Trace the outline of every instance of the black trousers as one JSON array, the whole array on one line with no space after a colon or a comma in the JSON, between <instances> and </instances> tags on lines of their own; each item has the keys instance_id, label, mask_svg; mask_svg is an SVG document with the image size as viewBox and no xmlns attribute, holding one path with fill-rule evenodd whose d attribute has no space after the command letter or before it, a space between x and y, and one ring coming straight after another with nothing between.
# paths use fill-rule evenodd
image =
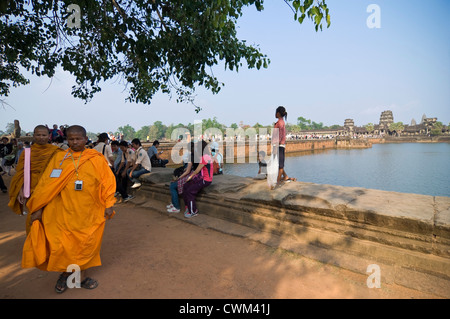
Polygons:
<instances>
[{"instance_id":1,"label":"black trousers","mask_svg":"<svg viewBox=\"0 0 450 319\"><path fill-rule=\"evenodd\" d=\"M116 191L119 192L123 199L124 199L128 197L127 189L128 185L128 176L125 175L123 178L122 175L121 176L122 171L115 175L116 179Z\"/></svg>"},{"instance_id":2,"label":"black trousers","mask_svg":"<svg viewBox=\"0 0 450 319\"><path fill-rule=\"evenodd\" d=\"M1 175L0 176L0 188L2 191L6 191L7 189L6 185L5 184Z\"/></svg>"}]
</instances>

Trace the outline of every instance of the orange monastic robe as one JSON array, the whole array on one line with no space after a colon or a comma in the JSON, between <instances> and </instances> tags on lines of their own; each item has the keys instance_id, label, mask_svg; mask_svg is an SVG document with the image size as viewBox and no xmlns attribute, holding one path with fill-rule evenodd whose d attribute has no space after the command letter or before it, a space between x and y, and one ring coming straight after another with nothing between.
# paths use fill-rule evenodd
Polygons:
<instances>
[{"instance_id":1,"label":"orange monastic robe","mask_svg":"<svg viewBox=\"0 0 450 319\"><path fill-rule=\"evenodd\" d=\"M22 268L36 267L42 270L63 272L67 271L67 267L72 264L78 265L81 270L101 265L100 250L105 223L105 208L112 207L115 202L114 194L116 187L115 177L102 154L92 149L86 149L82 152L74 152L70 157L71 152L70 148L68 152L57 152L48 165L27 204L30 212L35 212L43 207L42 222L35 221L23 247ZM82 190L75 190L75 180L83 181ZM59 177L50 177L53 169L61 169ZM78 175L74 167L78 167Z\"/></svg>"},{"instance_id":2,"label":"orange monastic robe","mask_svg":"<svg viewBox=\"0 0 450 319\"><path fill-rule=\"evenodd\" d=\"M30 175L31 179L30 188L30 193L32 194L44 170L51 159L54 153L61 149L55 145L49 144L42 145L36 144L31 145L30 160ZM23 211L23 207L17 199L17 197L24 184L24 152L22 152L16 167L16 173L12 178L10 184L9 196L10 198L8 205L13 211L15 213L20 215ZM26 222L26 232L29 233L30 228L29 223L31 214L28 214Z\"/></svg>"}]
</instances>

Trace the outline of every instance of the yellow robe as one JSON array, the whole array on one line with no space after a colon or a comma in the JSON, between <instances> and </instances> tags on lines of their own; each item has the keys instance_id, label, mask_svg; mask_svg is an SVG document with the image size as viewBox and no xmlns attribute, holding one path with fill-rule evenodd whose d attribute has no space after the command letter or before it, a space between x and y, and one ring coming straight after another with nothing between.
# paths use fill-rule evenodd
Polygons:
<instances>
[{"instance_id":1,"label":"yellow robe","mask_svg":"<svg viewBox=\"0 0 450 319\"><path fill-rule=\"evenodd\" d=\"M52 159L44 172L27 204L30 212L35 212L43 207L42 222L35 221L23 247L22 268L36 267L42 270L64 272L70 264L74 264L79 266L81 270L101 265L100 250L105 223L105 208L112 207L115 202L114 194L116 187L115 177L102 154L92 149L86 149L82 152L73 153L73 161L68 152L58 152ZM75 190L75 180L83 180L83 190ZM59 177L50 177L53 169L63 169ZM78 177L74 169L78 164Z\"/></svg>"},{"instance_id":2,"label":"yellow robe","mask_svg":"<svg viewBox=\"0 0 450 319\"><path fill-rule=\"evenodd\" d=\"M37 144L33 144L31 147L30 156L30 194L32 194L44 170L55 152L62 151L57 146L50 144L41 145ZM23 211L23 205L18 202L17 197L24 184L24 152L22 152L16 167L16 173L12 178L10 184L9 196L10 200L8 205L13 211L15 213L20 215ZM28 235L30 228L29 223L31 214L28 214L26 221L26 232Z\"/></svg>"}]
</instances>

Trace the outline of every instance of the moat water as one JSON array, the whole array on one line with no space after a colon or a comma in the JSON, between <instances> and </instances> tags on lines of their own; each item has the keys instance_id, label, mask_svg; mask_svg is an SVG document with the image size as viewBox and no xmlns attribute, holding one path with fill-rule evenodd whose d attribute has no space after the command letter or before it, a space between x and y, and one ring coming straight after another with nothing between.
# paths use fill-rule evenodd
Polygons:
<instances>
[{"instance_id":1,"label":"moat water","mask_svg":"<svg viewBox=\"0 0 450 319\"><path fill-rule=\"evenodd\" d=\"M403 143L399 144L374 144L370 149L328 150L288 154L285 161L285 169L288 175L296 178L300 181L322 184L328 184L352 187L359 187L398 192L450 197L450 143ZM258 163L244 163L242 164L225 164L223 173L247 177L255 177L258 171Z\"/></svg>"}]
</instances>

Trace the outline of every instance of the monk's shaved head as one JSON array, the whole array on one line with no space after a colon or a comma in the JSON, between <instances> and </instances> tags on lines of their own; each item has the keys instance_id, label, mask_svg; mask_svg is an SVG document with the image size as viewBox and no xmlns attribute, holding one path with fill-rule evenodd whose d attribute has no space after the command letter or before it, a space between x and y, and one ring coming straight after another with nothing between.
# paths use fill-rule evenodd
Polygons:
<instances>
[{"instance_id":1,"label":"monk's shaved head","mask_svg":"<svg viewBox=\"0 0 450 319\"><path fill-rule=\"evenodd\" d=\"M66 134L73 133L80 133L84 136L87 136L87 133L84 127L77 125L73 125L69 127L68 127L66 131Z\"/></svg>"},{"instance_id":2,"label":"monk's shaved head","mask_svg":"<svg viewBox=\"0 0 450 319\"><path fill-rule=\"evenodd\" d=\"M38 125L34 128L34 132L37 130L46 130L48 133L48 128L44 125Z\"/></svg>"},{"instance_id":3,"label":"monk's shaved head","mask_svg":"<svg viewBox=\"0 0 450 319\"><path fill-rule=\"evenodd\" d=\"M49 131L47 127L43 125L39 125L34 128L33 137L33 142L40 145L44 145L48 143L49 141Z\"/></svg>"},{"instance_id":4,"label":"monk's shaved head","mask_svg":"<svg viewBox=\"0 0 450 319\"><path fill-rule=\"evenodd\" d=\"M66 131L67 137L67 141L69 146L74 152L78 152L83 151L88 140L88 139L85 128L84 130L84 127L78 125L75 125L68 127Z\"/></svg>"}]
</instances>

